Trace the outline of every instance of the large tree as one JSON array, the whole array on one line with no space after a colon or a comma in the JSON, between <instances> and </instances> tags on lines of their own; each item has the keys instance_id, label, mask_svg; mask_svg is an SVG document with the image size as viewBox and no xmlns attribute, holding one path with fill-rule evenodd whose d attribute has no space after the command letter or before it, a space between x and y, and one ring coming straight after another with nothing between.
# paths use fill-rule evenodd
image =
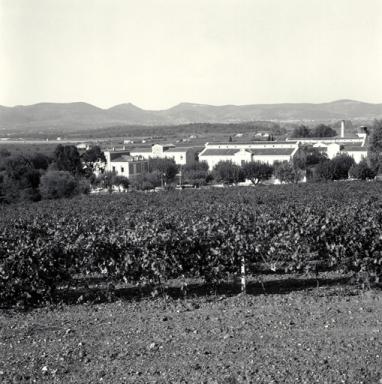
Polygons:
<instances>
[{"instance_id":1,"label":"large tree","mask_svg":"<svg viewBox=\"0 0 382 384\"><path fill-rule=\"evenodd\" d=\"M3 166L3 192L6 201L11 202L19 200L39 200L40 196L38 189L40 178L40 171L34 167L32 162L26 157L22 155L12 155L5 158Z\"/></svg>"},{"instance_id":2,"label":"large tree","mask_svg":"<svg viewBox=\"0 0 382 384\"><path fill-rule=\"evenodd\" d=\"M333 159L320 162L315 168L314 177L315 181L324 180L336 180L347 179L349 176L349 171L355 163L354 159L350 156L346 154L340 154L333 158Z\"/></svg>"},{"instance_id":3,"label":"large tree","mask_svg":"<svg viewBox=\"0 0 382 384\"><path fill-rule=\"evenodd\" d=\"M162 176L166 182L170 182L174 180L176 175L178 172L178 167L173 159L163 158L150 158L149 161L149 172L157 172L161 174L161 178Z\"/></svg>"},{"instance_id":4,"label":"large tree","mask_svg":"<svg viewBox=\"0 0 382 384\"><path fill-rule=\"evenodd\" d=\"M269 179L272 175L274 170L272 166L268 164L260 162L247 162L242 166L244 173L245 177L250 180L254 184L258 184L258 183Z\"/></svg>"},{"instance_id":5,"label":"large tree","mask_svg":"<svg viewBox=\"0 0 382 384\"><path fill-rule=\"evenodd\" d=\"M188 183L196 186L203 185L207 184L210 180L211 176L208 170L208 164L203 161L201 162L194 162L190 164L185 165L181 168L182 176L182 180L186 183Z\"/></svg>"},{"instance_id":6,"label":"large tree","mask_svg":"<svg viewBox=\"0 0 382 384\"><path fill-rule=\"evenodd\" d=\"M245 180L245 176L243 171L241 167L235 164L230 161L221 161L214 166L213 173L214 179L219 182L223 182L225 184L235 184Z\"/></svg>"},{"instance_id":7,"label":"large tree","mask_svg":"<svg viewBox=\"0 0 382 384\"><path fill-rule=\"evenodd\" d=\"M333 137L337 135L337 132L329 126L328 126L324 124L320 124L314 128L311 133L311 137L323 138L324 137Z\"/></svg>"},{"instance_id":8,"label":"large tree","mask_svg":"<svg viewBox=\"0 0 382 384\"><path fill-rule=\"evenodd\" d=\"M355 164L349 169L349 173L350 177L361 180L373 179L375 177L375 173L369 166L365 158L359 164Z\"/></svg>"},{"instance_id":9,"label":"large tree","mask_svg":"<svg viewBox=\"0 0 382 384\"><path fill-rule=\"evenodd\" d=\"M294 128L291 137L296 138L302 138L309 137L311 136L311 132L309 128L304 125L300 125L300 126Z\"/></svg>"},{"instance_id":10,"label":"large tree","mask_svg":"<svg viewBox=\"0 0 382 384\"><path fill-rule=\"evenodd\" d=\"M40 191L42 198L47 199L54 199L66 197L70 197L76 195L79 191L78 186L78 182L72 174L66 171L49 171L41 177L40 186Z\"/></svg>"},{"instance_id":11,"label":"large tree","mask_svg":"<svg viewBox=\"0 0 382 384\"><path fill-rule=\"evenodd\" d=\"M303 179L304 175L304 171L301 169L297 167L291 162L284 161L284 162L275 164L274 173L276 178L280 180L281 182L290 183L297 183Z\"/></svg>"},{"instance_id":12,"label":"large tree","mask_svg":"<svg viewBox=\"0 0 382 384\"><path fill-rule=\"evenodd\" d=\"M369 164L373 171L377 173L381 173L382 169L382 120L375 120L372 127L372 131L369 139L368 148L368 156Z\"/></svg>"},{"instance_id":13,"label":"large tree","mask_svg":"<svg viewBox=\"0 0 382 384\"><path fill-rule=\"evenodd\" d=\"M99 146L95 146L90 148L83 153L81 157L84 164L85 172L87 176L91 176L92 173L97 170L101 172L103 172L104 169L106 164L106 160L105 156L103 152Z\"/></svg>"},{"instance_id":14,"label":"large tree","mask_svg":"<svg viewBox=\"0 0 382 384\"><path fill-rule=\"evenodd\" d=\"M331 160L333 172L333 180L347 179L349 176L349 171L351 167L355 164L354 158L346 154L340 154L336 156Z\"/></svg>"},{"instance_id":15,"label":"large tree","mask_svg":"<svg viewBox=\"0 0 382 384\"><path fill-rule=\"evenodd\" d=\"M74 175L79 175L83 173L83 169L81 160L80 155L77 149L74 145L63 145L59 144L56 148L54 152L54 159L57 170L62 171L66 171Z\"/></svg>"}]
</instances>

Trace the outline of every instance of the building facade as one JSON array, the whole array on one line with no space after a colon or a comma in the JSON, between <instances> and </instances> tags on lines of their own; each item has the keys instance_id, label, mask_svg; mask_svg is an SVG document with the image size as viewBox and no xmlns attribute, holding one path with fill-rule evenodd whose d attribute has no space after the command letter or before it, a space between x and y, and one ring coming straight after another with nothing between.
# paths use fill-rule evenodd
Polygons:
<instances>
[{"instance_id":1,"label":"building facade","mask_svg":"<svg viewBox=\"0 0 382 384\"><path fill-rule=\"evenodd\" d=\"M189 164L195 161L198 148L194 147L176 147L170 144L155 144L149 148L138 148L131 150L130 154L133 156L140 156L145 159L154 158L162 158L173 159L177 165L184 165Z\"/></svg>"},{"instance_id":2,"label":"building facade","mask_svg":"<svg viewBox=\"0 0 382 384\"><path fill-rule=\"evenodd\" d=\"M132 178L147 172L148 170L148 160L145 159L139 156L133 156L127 151L105 151L104 154L105 154L106 162L105 171L116 173L117 175L122 176L129 178Z\"/></svg>"},{"instance_id":3,"label":"building facade","mask_svg":"<svg viewBox=\"0 0 382 384\"><path fill-rule=\"evenodd\" d=\"M229 161L240 166L247 162L259 161L260 162L272 165L276 162L291 161L297 153L299 149L297 142L281 142L274 141L268 142L260 141L262 142L238 143L207 143L203 151L199 155L199 161L205 161L211 171L220 161Z\"/></svg>"}]
</instances>

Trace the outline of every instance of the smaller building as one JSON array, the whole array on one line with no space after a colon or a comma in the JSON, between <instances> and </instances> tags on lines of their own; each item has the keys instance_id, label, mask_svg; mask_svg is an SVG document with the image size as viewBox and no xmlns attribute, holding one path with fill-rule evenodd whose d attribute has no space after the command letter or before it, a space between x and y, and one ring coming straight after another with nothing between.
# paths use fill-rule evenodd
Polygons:
<instances>
[{"instance_id":1,"label":"smaller building","mask_svg":"<svg viewBox=\"0 0 382 384\"><path fill-rule=\"evenodd\" d=\"M195 161L196 155L199 149L195 147L176 147L172 144L155 144L148 148L137 148L131 151L131 156L140 156L145 159L154 158L164 158L173 159L177 165L184 165L189 164Z\"/></svg>"},{"instance_id":2,"label":"smaller building","mask_svg":"<svg viewBox=\"0 0 382 384\"><path fill-rule=\"evenodd\" d=\"M133 156L127 151L105 151L106 164L105 171L117 173L115 174L129 178L135 177L144 173L148 172L148 160L145 159L139 156Z\"/></svg>"}]
</instances>

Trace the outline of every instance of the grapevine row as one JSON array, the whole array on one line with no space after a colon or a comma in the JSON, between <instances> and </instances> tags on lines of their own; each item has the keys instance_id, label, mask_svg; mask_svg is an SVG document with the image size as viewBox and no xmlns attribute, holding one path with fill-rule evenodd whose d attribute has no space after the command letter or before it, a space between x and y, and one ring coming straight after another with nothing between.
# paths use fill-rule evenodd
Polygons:
<instances>
[{"instance_id":1,"label":"grapevine row","mask_svg":"<svg viewBox=\"0 0 382 384\"><path fill-rule=\"evenodd\" d=\"M183 191L164 194L147 194L131 193L118 196L89 197L55 202L42 202L28 206L16 205L0 209L0 303L9 305L20 301L30 303L53 301L57 288L69 284L76 276L101 275L107 280L143 285L158 285L174 278L201 278L210 283L224 280L231 276L240 274L241 260L245 260L247 273L257 275L259 264L267 265L270 269L294 272L303 271L314 263L320 263L333 270L342 271L364 272L376 283L382 278L382 200L378 185L356 184L350 187L346 185L287 186L258 189L229 188L222 190Z\"/></svg>"}]
</instances>

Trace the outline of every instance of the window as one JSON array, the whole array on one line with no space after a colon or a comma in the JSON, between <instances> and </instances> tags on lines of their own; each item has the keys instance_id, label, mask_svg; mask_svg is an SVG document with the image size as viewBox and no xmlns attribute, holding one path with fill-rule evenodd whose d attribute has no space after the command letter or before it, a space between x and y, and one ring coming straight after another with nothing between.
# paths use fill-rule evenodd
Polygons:
<instances>
[{"instance_id":1,"label":"window","mask_svg":"<svg viewBox=\"0 0 382 384\"><path fill-rule=\"evenodd\" d=\"M130 174L134 174L133 165L133 163L129 163L129 172Z\"/></svg>"},{"instance_id":2,"label":"window","mask_svg":"<svg viewBox=\"0 0 382 384\"><path fill-rule=\"evenodd\" d=\"M112 167L112 172L115 172L116 170L115 166Z\"/></svg>"},{"instance_id":3,"label":"window","mask_svg":"<svg viewBox=\"0 0 382 384\"><path fill-rule=\"evenodd\" d=\"M124 167L121 167L121 173L124 173Z\"/></svg>"}]
</instances>

